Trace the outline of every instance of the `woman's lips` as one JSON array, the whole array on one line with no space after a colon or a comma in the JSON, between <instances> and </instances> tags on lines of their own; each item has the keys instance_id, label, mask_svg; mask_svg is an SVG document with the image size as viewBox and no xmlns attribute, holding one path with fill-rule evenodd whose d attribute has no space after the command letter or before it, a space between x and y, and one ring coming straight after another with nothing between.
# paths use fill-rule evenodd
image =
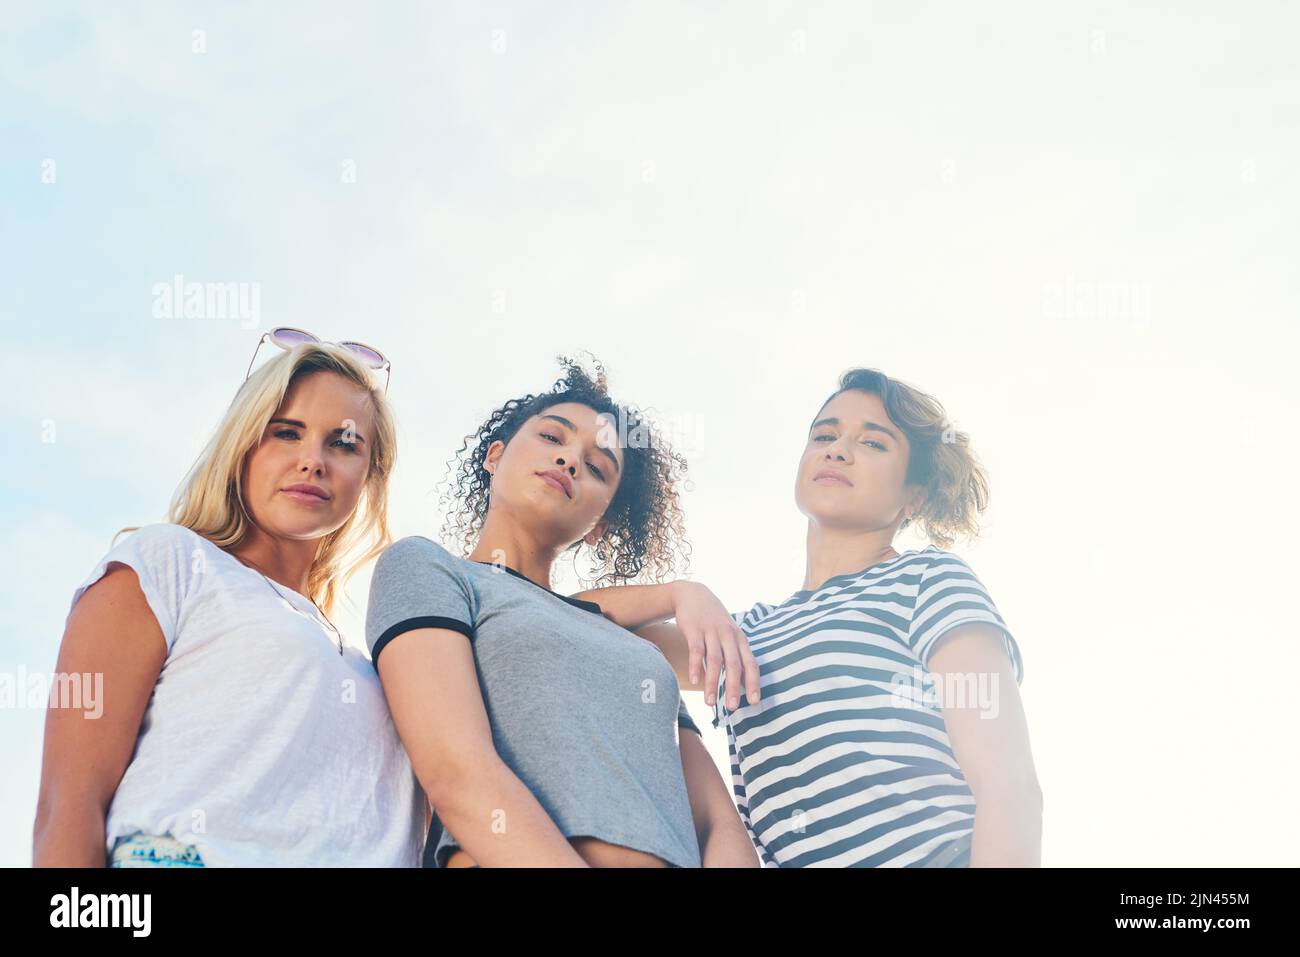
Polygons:
<instances>
[{"instance_id":1,"label":"woman's lips","mask_svg":"<svg viewBox=\"0 0 1300 957\"><path fill-rule=\"evenodd\" d=\"M814 484L832 485L848 487L852 487L852 483L841 475L827 471L824 471L817 474L813 480Z\"/></svg>"},{"instance_id":2,"label":"woman's lips","mask_svg":"<svg viewBox=\"0 0 1300 957\"><path fill-rule=\"evenodd\" d=\"M548 484L559 490L568 499L569 495L562 482L557 479L552 475L545 473L538 473L539 477L543 479Z\"/></svg>"},{"instance_id":3,"label":"woman's lips","mask_svg":"<svg viewBox=\"0 0 1300 957\"><path fill-rule=\"evenodd\" d=\"M286 489L281 492L293 500L301 503L310 505L325 504L327 500L315 494L292 489Z\"/></svg>"}]
</instances>

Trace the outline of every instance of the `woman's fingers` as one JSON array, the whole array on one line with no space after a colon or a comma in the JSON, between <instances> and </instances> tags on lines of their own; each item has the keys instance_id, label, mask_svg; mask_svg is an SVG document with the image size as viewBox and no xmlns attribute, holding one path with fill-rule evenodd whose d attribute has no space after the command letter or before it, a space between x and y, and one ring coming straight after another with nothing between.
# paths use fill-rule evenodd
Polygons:
<instances>
[{"instance_id":1,"label":"woman's fingers","mask_svg":"<svg viewBox=\"0 0 1300 957\"><path fill-rule=\"evenodd\" d=\"M725 706L731 710L737 710L742 689L749 704L755 704L759 701L761 685L759 667L750 650L748 639L741 628L732 622L731 628L720 631L705 632L703 642L707 672L705 691L707 704L713 706L716 696L715 691L718 685L719 672L725 669Z\"/></svg>"},{"instance_id":2,"label":"woman's fingers","mask_svg":"<svg viewBox=\"0 0 1300 957\"><path fill-rule=\"evenodd\" d=\"M744 674L741 665L742 660L733 635L728 633L725 640L719 639L715 642L721 646L726 672L726 683L727 705L729 709L734 710L739 707L739 698Z\"/></svg>"},{"instance_id":3,"label":"woman's fingers","mask_svg":"<svg viewBox=\"0 0 1300 957\"><path fill-rule=\"evenodd\" d=\"M725 705L733 711L739 707L740 696L743 690L748 703L753 704L759 701L761 685L759 667L750 650L748 639L741 627L732 620L726 626L713 629L705 629L679 623L689 649L688 672L693 686L702 687L707 706L713 707L717 701L719 681L725 667ZM703 670L703 682L699 681Z\"/></svg>"},{"instance_id":4,"label":"woman's fingers","mask_svg":"<svg viewBox=\"0 0 1300 957\"><path fill-rule=\"evenodd\" d=\"M747 637L742 629L733 623L734 631L737 637L738 645L744 676L744 682L749 703L754 704L759 701L761 690L760 673L758 664L751 651Z\"/></svg>"},{"instance_id":5,"label":"woman's fingers","mask_svg":"<svg viewBox=\"0 0 1300 957\"><path fill-rule=\"evenodd\" d=\"M724 658L723 653L717 638L713 633L709 632L704 635L706 671L705 680L705 699L708 706L713 706L716 700L718 683Z\"/></svg>"},{"instance_id":6,"label":"woman's fingers","mask_svg":"<svg viewBox=\"0 0 1300 957\"><path fill-rule=\"evenodd\" d=\"M697 629L692 626L684 625L679 622L679 626L686 640L688 648L688 674L693 686L698 686L700 682L700 676L704 655L704 644ZM704 690L707 698L707 686Z\"/></svg>"}]
</instances>

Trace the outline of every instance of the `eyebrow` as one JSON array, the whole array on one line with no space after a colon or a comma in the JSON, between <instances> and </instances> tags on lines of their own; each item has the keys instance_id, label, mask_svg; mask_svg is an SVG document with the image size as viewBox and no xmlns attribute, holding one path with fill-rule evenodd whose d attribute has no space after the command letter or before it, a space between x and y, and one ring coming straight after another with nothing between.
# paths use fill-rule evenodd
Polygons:
<instances>
[{"instance_id":1,"label":"eyebrow","mask_svg":"<svg viewBox=\"0 0 1300 957\"><path fill-rule=\"evenodd\" d=\"M880 424L869 421L864 421L863 426L866 430L882 432L901 444L901 440L897 434L892 430ZM810 432L818 427L822 425L839 426L841 422L835 417L829 417L814 422L810 428Z\"/></svg>"},{"instance_id":2,"label":"eyebrow","mask_svg":"<svg viewBox=\"0 0 1300 957\"><path fill-rule=\"evenodd\" d=\"M543 414L539 418L554 420L562 425L572 431L577 432L576 426L569 420L556 414ZM610 450L602 446L595 446L608 457L612 463L616 472L621 472L617 458Z\"/></svg>"},{"instance_id":3,"label":"eyebrow","mask_svg":"<svg viewBox=\"0 0 1300 957\"><path fill-rule=\"evenodd\" d=\"M305 430L307 425L302 421L283 418L272 418L268 424L282 423ZM360 433L354 429L350 432L357 440L364 444L366 440ZM337 435L343 434L348 431L342 428L337 428L330 434Z\"/></svg>"}]
</instances>

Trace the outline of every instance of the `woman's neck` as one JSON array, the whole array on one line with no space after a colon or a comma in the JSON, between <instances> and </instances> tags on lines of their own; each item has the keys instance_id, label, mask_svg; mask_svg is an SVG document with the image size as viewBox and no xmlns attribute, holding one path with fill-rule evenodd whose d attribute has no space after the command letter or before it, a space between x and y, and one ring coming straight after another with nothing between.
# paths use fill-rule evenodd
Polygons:
<instances>
[{"instance_id":1,"label":"woman's neck","mask_svg":"<svg viewBox=\"0 0 1300 957\"><path fill-rule=\"evenodd\" d=\"M561 550L559 546L543 544L518 523L491 510L485 520L484 527L469 557L473 560L500 564L511 567L535 583L549 589L551 585L551 569Z\"/></svg>"},{"instance_id":2,"label":"woman's neck","mask_svg":"<svg viewBox=\"0 0 1300 957\"><path fill-rule=\"evenodd\" d=\"M805 576L803 590L815 590L831 578L859 571L899 555L892 547L893 528L887 528L876 531L828 528L809 521L807 536Z\"/></svg>"},{"instance_id":3,"label":"woman's neck","mask_svg":"<svg viewBox=\"0 0 1300 957\"><path fill-rule=\"evenodd\" d=\"M277 538L266 534L260 529L252 527L241 543L228 551L236 558L274 581L303 595L308 595L308 578L320 544L319 539L299 540Z\"/></svg>"}]
</instances>

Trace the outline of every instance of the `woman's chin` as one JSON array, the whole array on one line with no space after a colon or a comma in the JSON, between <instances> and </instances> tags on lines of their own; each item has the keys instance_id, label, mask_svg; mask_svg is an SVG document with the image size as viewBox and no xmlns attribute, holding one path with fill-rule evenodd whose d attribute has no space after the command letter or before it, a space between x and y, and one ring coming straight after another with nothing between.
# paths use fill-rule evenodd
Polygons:
<instances>
[{"instance_id":1,"label":"woman's chin","mask_svg":"<svg viewBox=\"0 0 1300 957\"><path fill-rule=\"evenodd\" d=\"M874 526L867 515L845 503L809 502L805 501L800 510L814 524L828 528L868 530Z\"/></svg>"},{"instance_id":2,"label":"woman's chin","mask_svg":"<svg viewBox=\"0 0 1300 957\"><path fill-rule=\"evenodd\" d=\"M343 523L324 520L324 516L295 515L280 515L272 516L266 523L259 523L265 531L279 538L294 540L308 540L321 538L336 530Z\"/></svg>"}]
</instances>

